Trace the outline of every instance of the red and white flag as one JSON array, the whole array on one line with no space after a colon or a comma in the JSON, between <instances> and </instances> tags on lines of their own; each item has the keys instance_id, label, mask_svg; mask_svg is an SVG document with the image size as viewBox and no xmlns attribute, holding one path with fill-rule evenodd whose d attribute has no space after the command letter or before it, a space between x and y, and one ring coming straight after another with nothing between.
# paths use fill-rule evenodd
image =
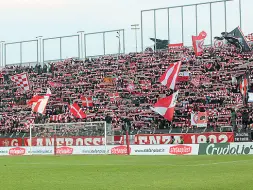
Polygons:
<instances>
[{"instance_id":1,"label":"red and white flag","mask_svg":"<svg viewBox=\"0 0 253 190\"><path fill-rule=\"evenodd\" d=\"M110 93L109 95L111 103L112 102L118 101L120 98L119 93L117 92L115 93Z\"/></svg>"},{"instance_id":2,"label":"red and white flag","mask_svg":"<svg viewBox=\"0 0 253 190\"><path fill-rule=\"evenodd\" d=\"M35 103L38 102L39 99L43 99L44 97L45 96L35 95L32 99L27 102L27 106L28 105L32 106L34 102Z\"/></svg>"},{"instance_id":3,"label":"red and white flag","mask_svg":"<svg viewBox=\"0 0 253 190\"><path fill-rule=\"evenodd\" d=\"M24 124L25 129L26 128L30 128L30 125L34 124L34 118L26 118L26 122Z\"/></svg>"},{"instance_id":4,"label":"red and white flag","mask_svg":"<svg viewBox=\"0 0 253 190\"><path fill-rule=\"evenodd\" d=\"M175 44L168 44L168 48L174 48L183 47L185 45L182 43L177 43Z\"/></svg>"},{"instance_id":5,"label":"red and white flag","mask_svg":"<svg viewBox=\"0 0 253 190\"><path fill-rule=\"evenodd\" d=\"M192 36L192 40L194 51L196 56L198 56L202 55L203 51L203 49L204 41L207 35L206 32L202 31L198 36Z\"/></svg>"},{"instance_id":6,"label":"red and white flag","mask_svg":"<svg viewBox=\"0 0 253 190\"><path fill-rule=\"evenodd\" d=\"M181 61L180 61L170 64L169 68L166 71L160 78L160 81L162 85L166 86L171 89L174 90L177 79L181 66Z\"/></svg>"},{"instance_id":7,"label":"red and white flag","mask_svg":"<svg viewBox=\"0 0 253 190\"><path fill-rule=\"evenodd\" d=\"M151 111L152 110L163 116L166 119L170 121L174 120L173 119L174 114L174 110L176 103L178 95L178 91L167 97L159 99L155 105L153 106L155 107L151 107Z\"/></svg>"},{"instance_id":8,"label":"red and white flag","mask_svg":"<svg viewBox=\"0 0 253 190\"><path fill-rule=\"evenodd\" d=\"M30 83L28 78L28 74L27 73L23 73L21 74L17 74L11 77L11 80L16 83L16 85L25 91L29 91L30 89Z\"/></svg>"},{"instance_id":9,"label":"red and white flag","mask_svg":"<svg viewBox=\"0 0 253 190\"><path fill-rule=\"evenodd\" d=\"M82 102L82 105L85 107L93 107L93 104L92 97L86 97L82 96L81 98Z\"/></svg>"},{"instance_id":10,"label":"red and white flag","mask_svg":"<svg viewBox=\"0 0 253 190\"><path fill-rule=\"evenodd\" d=\"M179 72L177 80L178 82L187 81L189 80L190 74L188 71L183 71L185 72Z\"/></svg>"},{"instance_id":11,"label":"red and white flag","mask_svg":"<svg viewBox=\"0 0 253 190\"><path fill-rule=\"evenodd\" d=\"M77 103L75 103L71 105L68 105L68 107L72 115L77 118L82 119L86 118L86 115L82 110Z\"/></svg>"},{"instance_id":12,"label":"red and white flag","mask_svg":"<svg viewBox=\"0 0 253 190\"><path fill-rule=\"evenodd\" d=\"M52 87L57 88L58 87L62 87L62 84L61 83L51 82L53 81L48 81L48 84Z\"/></svg>"},{"instance_id":13,"label":"red and white flag","mask_svg":"<svg viewBox=\"0 0 253 190\"><path fill-rule=\"evenodd\" d=\"M51 97L51 93L50 89L47 89L47 91L46 95L42 96L36 96L31 99L28 103L28 105L31 105L32 103L32 111L35 112L43 114L45 114L46 108L46 106L48 102L50 95Z\"/></svg>"}]
</instances>

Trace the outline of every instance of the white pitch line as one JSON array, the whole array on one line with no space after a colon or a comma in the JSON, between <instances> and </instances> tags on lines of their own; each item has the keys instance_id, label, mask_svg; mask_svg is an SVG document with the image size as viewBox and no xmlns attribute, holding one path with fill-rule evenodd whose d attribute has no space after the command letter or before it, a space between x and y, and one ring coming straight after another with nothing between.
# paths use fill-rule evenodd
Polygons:
<instances>
[{"instance_id":1,"label":"white pitch line","mask_svg":"<svg viewBox=\"0 0 253 190\"><path fill-rule=\"evenodd\" d=\"M139 163L123 163L105 164L99 164L83 163L73 164L55 163L51 163L47 162L43 163L13 163L10 165L46 165L71 166L138 166L136 165L143 166L164 166L181 167L190 167L203 166L216 165L223 164L240 163L251 161L253 161L253 159L250 159L246 160L238 160L223 162L206 163L198 164L186 164L182 165L178 164L168 164L150 163L145 164ZM10 166L9 164L8 166Z\"/></svg>"}]
</instances>

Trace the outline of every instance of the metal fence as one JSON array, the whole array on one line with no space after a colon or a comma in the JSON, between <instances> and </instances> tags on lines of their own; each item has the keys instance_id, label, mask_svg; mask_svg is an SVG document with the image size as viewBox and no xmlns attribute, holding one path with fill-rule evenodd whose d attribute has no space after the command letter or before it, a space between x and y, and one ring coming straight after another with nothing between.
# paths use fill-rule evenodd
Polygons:
<instances>
[{"instance_id":1,"label":"metal fence","mask_svg":"<svg viewBox=\"0 0 253 190\"><path fill-rule=\"evenodd\" d=\"M83 30L74 35L62 36L50 38L44 38L40 36L33 40L24 41L7 43L0 41L0 67L8 65L31 65L41 63L45 63L55 61L59 61L65 59L63 55L63 40L68 38L69 39L73 39L76 41L71 44L76 49L75 56L71 56L80 59L84 59L88 57L95 57L99 56L108 55L108 48L113 42L114 46L115 52L109 54L122 54L126 53L126 49L125 40L126 34L125 29L115 29L117 30L112 30L89 33L85 33ZM171 17L175 17L170 14L176 9L180 11L180 17L181 23L179 22L181 26L181 31L176 34L177 36L181 37L181 42L185 42L184 35L189 33L197 35L201 26L203 28L202 24L199 24L198 18L201 14L202 6L208 6L208 12L207 18L204 18L208 24L210 28L206 31L210 37L210 42L207 43L212 45L213 41L213 28L215 28L215 24L213 20L214 15L212 13L215 8L214 4L219 4L223 6L222 13L220 14L224 15L224 30L220 28L220 31L227 31L227 4L233 1L236 5L235 9L239 10L239 24L242 28L242 9L241 0L219 0L216 1L201 3L183 5L151 9L141 11L140 19L141 31L141 42L141 49L143 52L145 48L144 41L144 32L146 32L143 26L144 13L151 12L153 19L147 21L150 26L151 24L151 29L149 29L149 33L151 30L151 35L156 39L162 37L159 35L157 35L157 17L158 12L163 10L166 18L163 17L163 20L168 18L168 22L165 24L165 28L168 32L164 33L170 44L172 38L171 31L172 27L170 21ZM95 35L98 37L102 37L99 44L102 48L102 53L98 55L88 55L87 50L99 47L90 47L87 42L87 38ZM36 51L36 58L26 63L23 58L23 48L24 44L28 44L30 43L35 43L35 46L33 47L33 51ZM194 16L193 27L194 32L189 32L187 27L185 30L184 26L187 21L188 20L184 20L186 7L191 7L192 9L190 14ZM51 41L57 42L57 46L54 50L53 54L58 54L55 59L46 58L48 49L45 44ZM19 44L19 51L18 55L10 54L12 55L7 55L10 51L10 46L15 44ZM110 41L106 43L106 35L109 33L115 34L114 38L119 41L114 42ZM15 56L20 57L18 61L10 64L8 61L10 56ZM151 20L155 21L152 27ZM137 33L136 35L136 48L137 46ZM159 27L159 32L164 29ZM154 48L156 52L156 42ZM68 49L70 49L70 44L68 44ZM118 49L115 49L117 45Z\"/></svg>"},{"instance_id":2,"label":"metal fence","mask_svg":"<svg viewBox=\"0 0 253 190\"><path fill-rule=\"evenodd\" d=\"M212 6L213 4L217 4L219 3L224 5L224 16L225 26L224 31L228 32L227 31L227 3L232 1L234 0L220 0L218 1L206 2L202 3L190 4L178 6L174 6L168 7L159 8L144 10L141 11L141 50L144 51L144 41L143 37L144 33L143 22L144 12L153 12L153 19L154 23L153 27L155 42L154 48L156 52L156 48L157 31L156 20L157 22L156 16L157 12L163 10L167 10L167 14L168 22L167 24L168 30L167 38L169 42L171 37L170 34L171 25L170 24L170 11L173 9L180 9L181 13L181 35L180 32L181 38L181 42L184 43L184 32L185 34L184 25L184 8L189 7L195 7L195 12L192 14L195 14L195 27L196 25L195 31L195 35L198 35L198 28L199 30L198 21L198 8L199 8L204 5L209 5L209 19L210 31L207 31L210 36L211 40L211 44L213 44L213 29L212 24L213 26L212 15ZM240 21L240 28L242 24L241 5L241 0L238 0L238 4Z\"/></svg>"},{"instance_id":3,"label":"metal fence","mask_svg":"<svg viewBox=\"0 0 253 190\"><path fill-rule=\"evenodd\" d=\"M73 45L76 46L77 50L76 55L78 55L73 58L84 59L88 57L93 57L106 55L106 34L109 33L115 33L115 39L117 36L118 40L118 48L119 49L115 50L114 54L120 54L125 53L125 30L123 29L117 29L115 30L111 30L89 33L84 33L83 31L77 32L79 33L75 35L61 36L57 37L43 38L40 36L33 40L14 42L8 43L0 42L0 67L3 67L7 65L32 65L45 63L64 60L62 53L63 46L62 41L67 38L70 38L77 39L77 43ZM87 37L91 36L89 35L102 35L103 37L103 54L101 55L95 55L91 56L87 55L87 50L89 47L86 42ZM45 58L46 56L46 51L45 44L49 41L58 41L59 55L58 59L49 60ZM36 60L32 60L28 62L24 62L23 59L23 44L28 43L34 43L35 41L36 45L34 48L36 51ZM16 45L14 44L19 44L19 61L18 63L14 63L8 64L7 61L9 57L7 54L8 50L8 48L12 45ZM11 54L11 56L17 56L12 54Z\"/></svg>"}]
</instances>

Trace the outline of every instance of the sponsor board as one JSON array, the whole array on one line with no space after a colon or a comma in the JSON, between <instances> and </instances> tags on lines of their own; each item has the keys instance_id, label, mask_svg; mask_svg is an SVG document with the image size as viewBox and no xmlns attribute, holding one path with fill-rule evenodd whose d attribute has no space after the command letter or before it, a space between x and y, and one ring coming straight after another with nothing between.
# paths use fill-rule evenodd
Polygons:
<instances>
[{"instance_id":1,"label":"sponsor board","mask_svg":"<svg viewBox=\"0 0 253 190\"><path fill-rule=\"evenodd\" d=\"M66 147L57 147L56 150L56 154L59 155L69 155L73 154L73 148L72 147L68 147L64 146Z\"/></svg>"},{"instance_id":2,"label":"sponsor board","mask_svg":"<svg viewBox=\"0 0 253 190\"><path fill-rule=\"evenodd\" d=\"M253 143L246 142L244 143L228 143L210 144L203 144L199 145L199 155L227 155L234 154L238 155L243 154L253 154Z\"/></svg>"},{"instance_id":3,"label":"sponsor board","mask_svg":"<svg viewBox=\"0 0 253 190\"><path fill-rule=\"evenodd\" d=\"M54 147L1 147L0 150L0 156L8 156L6 155L14 156L31 155L53 155L54 153Z\"/></svg>"},{"instance_id":4,"label":"sponsor board","mask_svg":"<svg viewBox=\"0 0 253 190\"><path fill-rule=\"evenodd\" d=\"M56 154L59 155L73 155L77 154L82 155L95 155L106 154L125 155L127 154L127 146L122 145L116 146L118 145L109 145L107 146L67 146L57 147L56 150ZM131 147L130 150L131 152Z\"/></svg>"},{"instance_id":5,"label":"sponsor board","mask_svg":"<svg viewBox=\"0 0 253 190\"><path fill-rule=\"evenodd\" d=\"M190 134L151 134L153 135L147 134L141 134L135 135L135 144L139 145L158 144L169 144L170 140L171 140L171 136L174 136L175 140L175 143L178 144L180 143L180 138L181 136L184 140L184 143L187 144L195 144L206 143L207 139L208 138L209 138L211 143L219 143L234 142L234 136L233 132L228 132L230 133L214 133Z\"/></svg>"},{"instance_id":6,"label":"sponsor board","mask_svg":"<svg viewBox=\"0 0 253 190\"><path fill-rule=\"evenodd\" d=\"M251 134L246 132L245 133L241 132L235 132L234 135L234 141L237 142L250 142L251 140Z\"/></svg>"},{"instance_id":7,"label":"sponsor board","mask_svg":"<svg viewBox=\"0 0 253 190\"><path fill-rule=\"evenodd\" d=\"M198 149L199 145L130 145L129 152L130 150L130 155L198 155ZM107 146L66 146L56 147L56 155L89 155L108 154L123 155L127 155L127 146L121 145L115 146L117 145L111 145ZM32 155L46 155L54 155L54 146L30 147L26 147L0 147L0 156L8 155L13 156Z\"/></svg>"},{"instance_id":8,"label":"sponsor board","mask_svg":"<svg viewBox=\"0 0 253 190\"><path fill-rule=\"evenodd\" d=\"M9 151L9 155L14 155L12 156L19 155L25 155L27 151L26 148L20 147L12 147L14 148L10 148Z\"/></svg>"},{"instance_id":9,"label":"sponsor board","mask_svg":"<svg viewBox=\"0 0 253 190\"><path fill-rule=\"evenodd\" d=\"M170 155L171 154L178 155L182 155L191 154L192 152L192 146L186 145L177 145L175 146L171 146L169 150Z\"/></svg>"},{"instance_id":10,"label":"sponsor board","mask_svg":"<svg viewBox=\"0 0 253 190\"><path fill-rule=\"evenodd\" d=\"M183 145L179 144L181 145L131 145L131 150L130 155L198 155L198 151L199 145Z\"/></svg>"},{"instance_id":11,"label":"sponsor board","mask_svg":"<svg viewBox=\"0 0 253 190\"><path fill-rule=\"evenodd\" d=\"M122 145L120 146L116 146L112 148L111 149L111 154L120 155L126 155L127 153L127 146ZM131 152L131 146L129 149L129 152Z\"/></svg>"}]
</instances>

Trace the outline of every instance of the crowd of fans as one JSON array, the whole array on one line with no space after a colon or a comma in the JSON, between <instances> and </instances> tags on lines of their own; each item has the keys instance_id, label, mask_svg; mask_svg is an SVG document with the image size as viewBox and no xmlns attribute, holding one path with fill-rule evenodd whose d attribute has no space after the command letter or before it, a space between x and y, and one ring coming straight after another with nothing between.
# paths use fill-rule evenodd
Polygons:
<instances>
[{"instance_id":1,"label":"crowd of fans","mask_svg":"<svg viewBox=\"0 0 253 190\"><path fill-rule=\"evenodd\" d=\"M193 50L185 47L157 52L132 53L115 57L106 56L95 59L86 59L85 61L70 59L60 62L33 66L7 66L2 69L0 77L1 86L0 95L0 130L2 134L14 132L27 132L31 123L43 123L56 122L64 123L94 121L102 121L106 120L114 126L115 131L125 130L127 125L134 132L146 131L155 132L161 129L167 129L171 132L179 131L184 132L195 131L191 124L191 112L206 111L208 115L208 123L207 130L218 131L221 126L241 126L243 117L246 125L252 123L251 104L246 107L242 103L242 97L239 90L237 80L239 76L244 74L247 69L250 73L250 78L253 78L252 73L253 64L251 53L239 53L234 47L227 47L220 49L210 47L206 48L203 55L199 57L195 57ZM189 73L189 77L176 83L179 90L179 98L175 109L174 120L170 122L166 121L163 117L154 112L149 108L160 98L170 95L173 91L160 84L159 78L165 71L169 64L178 60L182 61L181 72ZM52 93L44 115L31 112L31 107L26 104L35 94L45 94L48 87L51 89ZM28 72L32 91L24 92L15 85L10 79L13 74ZM69 112L67 105L77 101L87 115L87 119L75 119ZM84 107L81 100L81 96L93 98L93 107ZM109 95L113 93L119 93L119 99L112 101ZM50 116L62 114L58 121L50 121ZM52 88L48 82L53 82L61 85ZM133 84L134 89L128 90L129 84Z\"/></svg>"}]
</instances>

